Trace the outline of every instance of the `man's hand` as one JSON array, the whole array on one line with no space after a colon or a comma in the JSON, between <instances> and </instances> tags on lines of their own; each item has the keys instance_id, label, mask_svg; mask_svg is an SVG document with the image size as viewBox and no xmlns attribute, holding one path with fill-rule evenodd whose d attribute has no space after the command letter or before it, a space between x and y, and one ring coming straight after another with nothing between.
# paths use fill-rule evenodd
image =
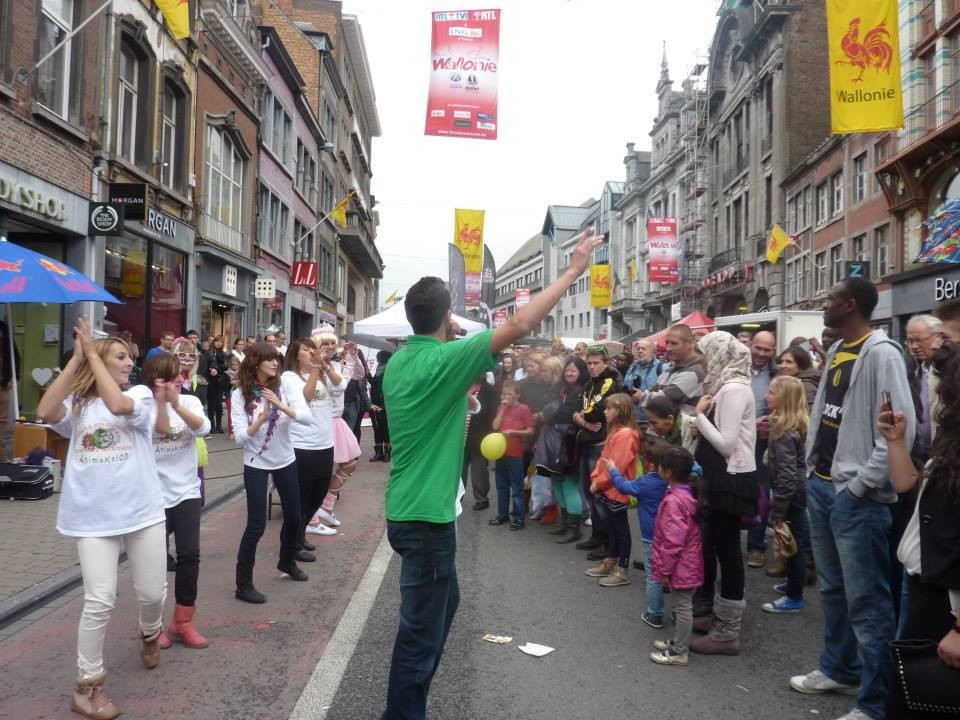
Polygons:
<instances>
[{"instance_id":1,"label":"man's hand","mask_svg":"<svg viewBox=\"0 0 960 720\"><path fill-rule=\"evenodd\" d=\"M641 390L636 390L632 393L632 397L635 404L639 404L643 399L645 393Z\"/></svg>"},{"instance_id":2,"label":"man's hand","mask_svg":"<svg viewBox=\"0 0 960 720\"><path fill-rule=\"evenodd\" d=\"M584 428L591 432L598 432L603 428L602 423L597 422L597 423L584 422L583 425Z\"/></svg>"},{"instance_id":3,"label":"man's hand","mask_svg":"<svg viewBox=\"0 0 960 720\"><path fill-rule=\"evenodd\" d=\"M940 642L938 646L938 653L941 660L947 665L955 669L960 669L960 633L950 629Z\"/></svg>"},{"instance_id":4,"label":"man's hand","mask_svg":"<svg viewBox=\"0 0 960 720\"><path fill-rule=\"evenodd\" d=\"M574 249L569 267L578 275L582 274L589 266L593 251L605 241L605 236L594 234L594 228L592 227L581 233L580 237Z\"/></svg>"}]
</instances>

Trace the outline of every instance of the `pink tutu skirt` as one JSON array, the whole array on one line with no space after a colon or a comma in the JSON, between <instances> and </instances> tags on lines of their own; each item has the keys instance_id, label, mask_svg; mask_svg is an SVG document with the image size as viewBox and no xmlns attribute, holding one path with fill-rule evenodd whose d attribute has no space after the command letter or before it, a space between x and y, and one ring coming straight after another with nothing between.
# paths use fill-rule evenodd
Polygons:
<instances>
[{"instance_id":1,"label":"pink tutu skirt","mask_svg":"<svg viewBox=\"0 0 960 720\"><path fill-rule=\"evenodd\" d=\"M341 464L356 459L361 455L361 449L355 436L345 421L341 418L335 418L333 422L334 448L334 463Z\"/></svg>"}]
</instances>

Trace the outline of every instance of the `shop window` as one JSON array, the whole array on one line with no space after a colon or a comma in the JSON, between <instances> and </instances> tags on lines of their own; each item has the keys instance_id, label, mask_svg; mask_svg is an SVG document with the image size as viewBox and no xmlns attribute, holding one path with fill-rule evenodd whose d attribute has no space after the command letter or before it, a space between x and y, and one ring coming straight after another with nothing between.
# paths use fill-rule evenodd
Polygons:
<instances>
[{"instance_id":1,"label":"shop window","mask_svg":"<svg viewBox=\"0 0 960 720\"><path fill-rule=\"evenodd\" d=\"M185 178L187 166L187 141L190 126L189 111L189 95L185 85L175 77L164 78L161 120L162 125L161 140L161 149L159 159L160 180L163 184L181 193L185 192Z\"/></svg>"},{"instance_id":2,"label":"shop window","mask_svg":"<svg viewBox=\"0 0 960 720\"><path fill-rule=\"evenodd\" d=\"M38 102L46 108L64 119L69 119L71 112L71 95L74 42L69 40L37 69L36 93ZM42 0L38 38L36 46L38 60L46 55L66 39L74 24L74 0Z\"/></svg>"},{"instance_id":3,"label":"shop window","mask_svg":"<svg viewBox=\"0 0 960 720\"><path fill-rule=\"evenodd\" d=\"M152 59L145 45L137 39L142 36L142 26L133 27L129 22L123 22L118 60L117 108L116 123L115 152L121 158L142 168L147 168L152 162L152 131L150 119L153 111L153 96L151 78Z\"/></svg>"},{"instance_id":4,"label":"shop window","mask_svg":"<svg viewBox=\"0 0 960 720\"><path fill-rule=\"evenodd\" d=\"M119 304L105 304L106 319L112 332L130 331L144 354L153 345L150 338L145 337L146 293L147 271L147 242L139 238L124 236L108 236L106 240L104 276L106 289L123 302Z\"/></svg>"}]
</instances>

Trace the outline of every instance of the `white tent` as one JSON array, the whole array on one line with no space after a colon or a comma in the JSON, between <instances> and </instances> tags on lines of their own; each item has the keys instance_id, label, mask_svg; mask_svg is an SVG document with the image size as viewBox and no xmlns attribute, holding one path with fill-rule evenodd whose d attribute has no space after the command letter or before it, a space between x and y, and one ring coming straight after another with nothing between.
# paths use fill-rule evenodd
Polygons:
<instances>
[{"instance_id":1,"label":"white tent","mask_svg":"<svg viewBox=\"0 0 960 720\"><path fill-rule=\"evenodd\" d=\"M386 310L376 315L361 320L354 323L354 332L358 334L369 335L382 338L397 338L404 339L413 333L412 329L406 318L404 304L401 302L397 302ZM486 329L483 324L455 315L454 319L462 329L466 330L468 336L474 335Z\"/></svg>"}]
</instances>

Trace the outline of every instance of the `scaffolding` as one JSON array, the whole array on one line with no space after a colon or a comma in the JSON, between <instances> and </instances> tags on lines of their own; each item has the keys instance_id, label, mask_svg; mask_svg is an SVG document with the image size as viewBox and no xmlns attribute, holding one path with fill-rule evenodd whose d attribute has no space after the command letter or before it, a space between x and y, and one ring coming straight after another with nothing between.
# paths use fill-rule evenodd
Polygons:
<instances>
[{"instance_id":1,"label":"scaffolding","mask_svg":"<svg viewBox=\"0 0 960 720\"><path fill-rule=\"evenodd\" d=\"M683 83L684 102L681 115L681 131L685 153L683 171L684 202L680 231L683 248L683 262L680 293L681 311L684 316L696 310L696 294L706 275L706 256L709 245L707 217L708 159L707 129L708 125L707 62L706 57L698 56L689 74Z\"/></svg>"}]
</instances>

